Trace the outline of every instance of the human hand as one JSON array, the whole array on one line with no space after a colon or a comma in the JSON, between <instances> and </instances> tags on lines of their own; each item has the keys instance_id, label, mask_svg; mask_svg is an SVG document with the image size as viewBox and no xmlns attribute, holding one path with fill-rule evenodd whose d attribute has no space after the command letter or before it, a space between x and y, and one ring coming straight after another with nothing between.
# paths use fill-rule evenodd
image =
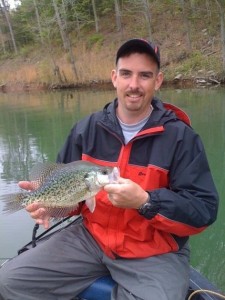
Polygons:
<instances>
[{"instance_id":1,"label":"human hand","mask_svg":"<svg viewBox=\"0 0 225 300\"><path fill-rule=\"evenodd\" d=\"M117 182L118 183L109 184L105 185L104 190L108 193L108 197L112 204L115 206L123 208L131 208L138 209L141 205L147 201L148 197L148 193L140 186L136 183L129 179L127 179L120 177Z\"/></svg>"},{"instance_id":2,"label":"human hand","mask_svg":"<svg viewBox=\"0 0 225 300\"><path fill-rule=\"evenodd\" d=\"M34 203L27 205L25 208L26 210L35 221L37 224L42 225L43 225L45 229L48 229L50 224L50 216L47 212L45 208L41 207L42 206L38 203ZM31 191L35 188L32 187L35 186L29 181L20 181L18 184L20 188Z\"/></svg>"}]
</instances>

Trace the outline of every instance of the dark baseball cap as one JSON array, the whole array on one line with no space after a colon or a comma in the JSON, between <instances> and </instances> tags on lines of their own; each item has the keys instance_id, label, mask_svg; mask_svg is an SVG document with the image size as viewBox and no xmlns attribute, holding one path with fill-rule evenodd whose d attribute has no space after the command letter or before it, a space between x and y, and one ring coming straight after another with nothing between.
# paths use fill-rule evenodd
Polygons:
<instances>
[{"instance_id":1,"label":"dark baseball cap","mask_svg":"<svg viewBox=\"0 0 225 300\"><path fill-rule=\"evenodd\" d=\"M148 41L144 39L134 38L136 39L131 39L127 41L123 44L121 46L118 50L116 56L116 63L117 63L119 58L136 52L139 53L146 53L153 57L157 64L160 69L160 54L159 47Z\"/></svg>"}]
</instances>

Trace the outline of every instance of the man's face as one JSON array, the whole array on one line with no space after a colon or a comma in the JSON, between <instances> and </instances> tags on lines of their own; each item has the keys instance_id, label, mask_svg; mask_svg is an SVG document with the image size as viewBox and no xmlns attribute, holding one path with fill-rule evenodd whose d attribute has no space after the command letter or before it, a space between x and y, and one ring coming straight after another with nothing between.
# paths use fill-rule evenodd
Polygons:
<instances>
[{"instance_id":1,"label":"man's face","mask_svg":"<svg viewBox=\"0 0 225 300\"><path fill-rule=\"evenodd\" d=\"M116 70L112 70L112 80L113 84L117 91L118 103L118 115L121 120L125 122L129 123L129 117L132 118L134 122L137 118L141 120L149 111L151 102L155 92L159 89L162 83L163 79L163 75L158 69L156 62L150 57L146 54L135 53L128 56L123 57L119 58ZM130 121L132 123L131 118Z\"/></svg>"}]
</instances>

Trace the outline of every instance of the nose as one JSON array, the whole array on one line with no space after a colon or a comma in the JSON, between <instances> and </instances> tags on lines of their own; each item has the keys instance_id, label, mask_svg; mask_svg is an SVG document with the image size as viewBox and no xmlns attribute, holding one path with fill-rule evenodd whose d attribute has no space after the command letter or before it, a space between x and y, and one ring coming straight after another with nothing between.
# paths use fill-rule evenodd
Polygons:
<instances>
[{"instance_id":1,"label":"nose","mask_svg":"<svg viewBox=\"0 0 225 300\"><path fill-rule=\"evenodd\" d=\"M132 76L131 76L129 85L132 90L135 89L137 89L139 87L139 83L138 76L134 75Z\"/></svg>"}]
</instances>

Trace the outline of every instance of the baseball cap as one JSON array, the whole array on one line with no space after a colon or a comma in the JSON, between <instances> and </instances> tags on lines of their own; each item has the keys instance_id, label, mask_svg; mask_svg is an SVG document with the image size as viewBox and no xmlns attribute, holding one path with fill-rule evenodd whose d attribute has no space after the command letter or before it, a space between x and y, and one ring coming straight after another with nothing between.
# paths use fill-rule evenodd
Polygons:
<instances>
[{"instance_id":1,"label":"baseball cap","mask_svg":"<svg viewBox=\"0 0 225 300\"><path fill-rule=\"evenodd\" d=\"M144 39L136 38L135 39L131 39L127 41L123 44L121 46L118 50L116 56L116 63L117 63L119 58L136 52L141 53L146 53L153 57L154 59L157 63L159 68L160 68L160 54L159 47L148 41Z\"/></svg>"}]
</instances>

